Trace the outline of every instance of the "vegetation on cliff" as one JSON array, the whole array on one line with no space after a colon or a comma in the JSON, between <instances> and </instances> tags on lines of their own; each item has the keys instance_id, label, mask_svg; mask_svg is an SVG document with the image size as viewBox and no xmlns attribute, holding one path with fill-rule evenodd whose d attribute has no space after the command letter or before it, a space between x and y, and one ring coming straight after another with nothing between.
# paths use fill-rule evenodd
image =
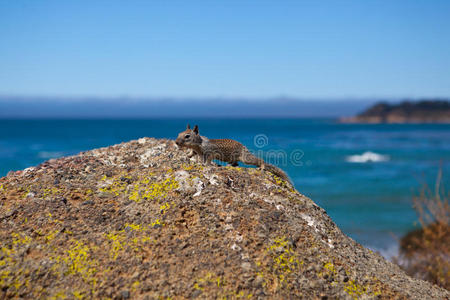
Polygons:
<instances>
[{"instance_id":1,"label":"vegetation on cliff","mask_svg":"<svg viewBox=\"0 0 450 300\"><path fill-rule=\"evenodd\" d=\"M321 208L280 179L265 171L235 167L204 166L192 160L171 141L145 138L138 140L51 161L22 171L14 172L0 179L0 298L97 299L181 299L198 297L204 299L256 299L323 298L356 299L360 298L405 299L450 298L450 293L427 282L409 277L400 268L345 236Z\"/></svg>"},{"instance_id":2,"label":"vegetation on cliff","mask_svg":"<svg viewBox=\"0 0 450 300\"><path fill-rule=\"evenodd\" d=\"M354 117L346 118L342 118L340 121L352 123L406 123L450 123L450 101L440 100L421 100L423 101L414 102L406 101L399 104L392 104L381 102L376 104Z\"/></svg>"},{"instance_id":3,"label":"vegetation on cliff","mask_svg":"<svg viewBox=\"0 0 450 300\"><path fill-rule=\"evenodd\" d=\"M400 242L400 255L396 260L405 271L412 276L429 281L440 286L450 291L450 193L446 194L445 190L441 185L441 180L442 172L440 172L434 190L425 185L418 196L414 197L414 207L418 215L421 228L412 231L403 237Z\"/></svg>"}]
</instances>

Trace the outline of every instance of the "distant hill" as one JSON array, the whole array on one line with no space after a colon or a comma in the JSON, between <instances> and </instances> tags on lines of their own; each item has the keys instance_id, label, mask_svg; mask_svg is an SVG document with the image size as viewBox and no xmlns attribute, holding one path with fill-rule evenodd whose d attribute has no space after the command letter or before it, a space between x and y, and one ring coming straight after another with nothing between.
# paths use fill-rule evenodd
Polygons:
<instances>
[{"instance_id":1,"label":"distant hill","mask_svg":"<svg viewBox=\"0 0 450 300\"><path fill-rule=\"evenodd\" d=\"M450 100L423 100L416 102L405 101L398 104L391 104L383 102L377 103L361 113L353 117L343 118L340 120L345 123L450 123Z\"/></svg>"}]
</instances>

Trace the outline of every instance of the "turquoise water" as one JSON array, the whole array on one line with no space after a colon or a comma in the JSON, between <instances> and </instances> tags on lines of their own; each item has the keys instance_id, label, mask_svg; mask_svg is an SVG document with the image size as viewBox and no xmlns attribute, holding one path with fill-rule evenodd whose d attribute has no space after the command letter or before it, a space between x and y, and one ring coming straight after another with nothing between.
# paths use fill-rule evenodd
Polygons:
<instances>
[{"instance_id":1,"label":"turquoise water","mask_svg":"<svg viewBox=\"0 0 450 300\"><path fill-rule=\"evenodd\" d=\"M189 121L199 125L201 134L213 138L232 138L238 140L258 154L265 155L268 160L279 165L288 172L298 190L323 207L344 232L363 244L388 256L394 253L397 245L396 238L413 228L416 217L411 205L412 195L417 192L424 181L433 184L441 165L444 172L444 184L450 185L450 125L374 125L340 124L328 119L200 119ZM6 175L8 171L21 169L38 164L51 158L75 154L82 151L114 144L146 136L160 138L175 138L178 132L184 130L187 120L179 119L163 119L159 120L0 120L0 176ZM362 154L369 151L381 156L378 162L350 162L350 157ZM274 156L266 156L274 150L281 150Z\"/></svg>"}]
</instances>

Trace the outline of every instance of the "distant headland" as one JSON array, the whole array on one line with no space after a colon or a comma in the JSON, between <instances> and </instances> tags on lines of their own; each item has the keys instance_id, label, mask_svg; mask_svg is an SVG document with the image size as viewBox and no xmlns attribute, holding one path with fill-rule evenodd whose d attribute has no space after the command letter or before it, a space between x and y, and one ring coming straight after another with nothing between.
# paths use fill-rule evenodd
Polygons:
<instances>
[{"instance_id":1,"label":"distant headland","mask_svg":"<svg viewBox=\"0 0 450 300\"><path fill-rule=\"evenodd\" d=\"M353 117L345 117L340 119L341 122L346 123L450 123L450 100L422 100L416 102L406 101L396 104L391 104L384 102L377 103L361 113Z\"/></svg>"}]
</instances>

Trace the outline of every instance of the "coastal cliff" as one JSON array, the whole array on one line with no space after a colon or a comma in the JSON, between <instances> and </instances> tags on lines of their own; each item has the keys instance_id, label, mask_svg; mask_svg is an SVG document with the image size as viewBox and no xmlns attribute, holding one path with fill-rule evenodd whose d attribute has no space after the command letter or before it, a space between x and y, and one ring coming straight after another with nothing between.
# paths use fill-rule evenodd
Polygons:
<instances>
[{"instance_id":1,"label":"coastal cliff","mask_svg":"<svg viewBox=\"0 0 450 300\"><path fill-rule=\"evenodd\" d=\"M205 166L187 158L186 152L178 149L172 141L143 138L138 140L46 162L38 166L11 173L0 179L0 288L0 298L26 298L81 299L85 298L120 299L175 299L194 298L259 299L320 298L359 299L449 299L450 293L429 283L409 277L398 267L344 235L322 208L277 177L267 172L252 168Z\"/></svg>"},{"instance_id":2,"label":"coastal cliff","mask_svg":"<svg viewBox=\"0 0 450 300\"><path fill-rule=\"evenodd\" d=\"M450 123L450 101L442 101L438 100L432 101L425 101L413 102L406 101L399 104L390 104L382 102L376 104L354 117L343 118L339 121L346 123Z\"/></svg>"}]
</instances>

